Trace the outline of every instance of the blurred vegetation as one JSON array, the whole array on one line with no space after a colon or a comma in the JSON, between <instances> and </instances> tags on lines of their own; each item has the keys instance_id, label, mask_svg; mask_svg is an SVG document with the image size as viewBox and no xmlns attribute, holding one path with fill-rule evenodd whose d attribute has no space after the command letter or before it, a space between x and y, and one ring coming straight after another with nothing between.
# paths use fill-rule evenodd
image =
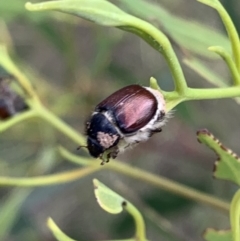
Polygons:
<instances>
[{"instance_id":1,"label":"blurred vegetation","mask_svg":"<svg viewBox=\"0 0 240 241\"><path fill-rule=\"evenodd\" d=\"M85 121L97 103L117 89L129 84L149 85L149 77L154 76L165 91L173 88L171 73L162 57L142 40L133 35L114 28L105 28L75 17L59 13L32 13L25 10L23 0L0 1L0 41L7 45L15 62L30 80L43 104L50 110L79 132L83 133ZM102 211L96 203L92 188L92 179L97 178L106 183L136 205L145 218L149 240L202 240L201 235L206 228L214 224L214 228L225 228L230 224L227 214L204 205L197 204L186 199L155 188L150 185L105 169L74 182L49 187L27 188L1 188L0 233L0 240L15 241L55 240L46 227L46 220L50 216L56 221L63 231L76 240L104 240L128 237L133 233L131 217L124 213L116 216L109 215ZM239 105L232 99L187 102L179 105L174 112L174 116L164 128L162 133L119 157L121 161L159 175L165 176L176 181L226 200L230 201L237 188L230 183L213 179L211 172L215 156L198 143L195 134L199 128L207 128L234 150L239 150L240 119ZM126 11L149 21L163 31L170 39L179 58L190 87L212 87L214 83L209 83L207 77L212 70L217 80L225 84L230 83L230 74L223 61L214 54L207 51L207 47L219 44L229 49L226 34L218 15L214 10L195 1L178 0L170 1L164 0L146 1L115 0L114 3ZM0 137L0 176L21 177L40 176L75 169L67 162L58 154L56 147L61 145L76 154L87 155L76 151L77 146L42 120L35 118L22 122L2 133ZM240 27L239 1L225 0L223 3L234 22L238 31ZM199 73L190 65L197 57L206 70ZM1 76L9 74L0 69Z\"/></svg>"}]
</instances>

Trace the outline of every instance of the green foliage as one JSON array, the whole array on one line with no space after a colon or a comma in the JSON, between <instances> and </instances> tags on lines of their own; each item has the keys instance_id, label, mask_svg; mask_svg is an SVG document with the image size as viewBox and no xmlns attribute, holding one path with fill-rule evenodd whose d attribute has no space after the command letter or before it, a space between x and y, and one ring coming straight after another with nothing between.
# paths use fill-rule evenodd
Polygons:
<instances>
[{"instance_id":1,"label":"green foliage","mask_svg":"<svg viewBox=\"0 0 240 241\"><path fill-rule=\"evenodd\" d=\"M227 230L223 231L225 230L218 231L213 229L207 229L204 235L204 239L208 241L232 241L232 235L231 231Z\"/></svg>"},{"instance_id":2,"label":"green foliage","mask_svg":"<svg viewBox=\"0 0 240 241\"><path fill-rule=\"evenodd\" d=\"M203 3L212 7L217 10L225 26L230 41L219 33L213 32L203 25L187 21L172 15L164 9L142 0L122 1L122 6L133 13L133 15L128 14L113 4L105 0L64 0L39 3L26 3L25 7L31 11L41 11L54 10L80 17L100 25L119 28L138 35L157 51L162 54L166 61L172 75L175 88L171 91L165 91L160 88L156 79L151 77L149 86L162 92L165 98L168 112L181 102L192 100L235 98L239 104L240 90L240 50L239 37L231 18L218 0L199 0ZM30 109L8 120L0 122L0 131L4 132L18 123L34 118L43 120L77 144L84 146L85 142L85 137L60 119L43 105L41 98L37 93L21 65L12 57L11 41L5 41L9 38L5 24L2 23L0 45L0 66L7 73L15 78L19 85L19 94L23 96ZM150 15L156 18L168 35L179 45L192 53L213 59L213 55L208 55L205 50L207 46L210 51L217 53L226 63L232 78L233 83L229 84L200 61L193 58L185 58L186 64L219 88L198 89L189 87L178 59L167 36L157 28L147 21L140 18L149 19ZM207 204L225 211L229 211L229 204L219 199L162 177L117 161L113 161L102 168L111 170L148 183L157 187L192 200ZM78 165L85 166L75 170L46 175L39 174L32 177L20 178L0 177L0 186L21 186L28 187L54 185L73 181L94 173L101 168L98 162L74 155L63 148L59 148L60 154L66 159ZM95 192L98 202L103 209L113 214L117 214L125 210L134 218L136 229L135 236L127 241L146 241L144 218L134 205L95 179L94 182ZM198 131L198 140L214 150L220 158L215 167L214 176L219 179L229 180L240 186L240 164L239 157L230 150L222 145L209 131ZM240 194L238 190L231 201L230 210L231 231L227 232L208 230L205 235L205 239L210 241L227 240L240 241L240 226L239 222L240 212ZM3 230L0 236L4 237L11 228L18 214L20 206L30 192L28 191L12 197L4 206L4 210L0 214L0 222L6 221L2 226ZM45 25L46 15L28 14L30 21L38 23L38 27L59 50L63 49L67 50L64 55L73 64L76 56L73 49L68 53L70 47L63 41L53 37L59 33L49 25ZM24 17L23 6L20 1L13 5L12 14L4 15L4 11L9 11L9 4L0 2L0 12L5 20L10 22L17 16ZM50 217L46 223L58 241L75 241L63 233ZM191 29L195 29L196 34L191 33ZM213 44L221 46L208 46ZM58 19L57 15L51 15ZM229 50L231 45L231 54Z\"/></svg>"},{"instance_id":3,"label":"green foliage","mask_svg":"<svg viewBox=\"0 0 240 241\"><path fill-rule=\"evenodd\" d=\"M235 97L240 95L240 90L239 86L240 80L239 75L238 60L239 46L238 35L229 17L223 8L220 2L216 1L214 7L218 10L227 30L231 43L234 60L230 61L234 67L229 69L232 73L235 87L212 89L207 89L203 90L199 89L193 89L188 87L180 65L176 56L167 37L152 25L147 22L123 12L118 10L118 8L112 9L112 5L106 1L100 0L88 1L85 9L86 2L83 0L67 0L63 1L54 1L36 4L27 3L26 8L31 11L36 11L55 10L80 16L102 25L109 25L122 28L123 29L137 34L163 55L167 62L171 71L175 85L175 90L171 92L166 92L162 91L167 102L167 108L170 110L182 101L200 99L205 99ZM225 49L222 47L221 54L228 55ZM233 70L238 68L238 70L233 72ZM104 7L100 8L104 3Z\"/></svg>"},{"instance_id":4,"label":"green foliage","mask_svg":"<svg viewBox=\"0 0 240 241\"><path fill-rule=\"evenodd\" d=\"M198 140L202 143L206 145L213 150L217 154L218 158L218 159L215 164L214 173L214 177L225 180L231 181L236 184L240 186L240 158L234 152L227 148L207 130L201 130L197 132L198 138Z\"/></svg>"},{"instance_id":5,"label":"green foliage","mask_svg":"<svg viewBox=\"0 0 240 241\"><path fill-rule=\"evenodd\" d=\"M63 12L72 14L86 19L94 22L100 24L108 26L120 26L125 25L124 18L127 18L127 14L125 13L114 5L104 0L90 0L92 1L84 0L71 0L67 1L58 2L60 1L54 1L48 2L44 4L41 3L37 4L26 3L26 8L31 11L57 10Z\"/></svg>"},{"instance_id":6,"label":"green foliage","mask_svg":"<svg viewBox=\"0 0 240 241\"><path fill-rule=\"evenodd\" d=\"M95 195L100 206L106 211L110 213L115 214L119 213L125 210L130 213L133 217L135 221L136 225L136 230L135 237L131 240L147 241L145 231L145 226L144 221L141 214L140 213L130 202L126 200L118 194L113 191L97 180L93 180L95 191Z\"/></svg>"},{"instance_id":7,"label":"green foliage","mask_svg":"<svg viewBox=\"0 0 240 241\"><path fill-rule=\"evenodd\" d=\"M103 184L96 180L97 179L93 180L95 191L95 195L100 206L106 211L113 214L117 214L123 211L123 203L125 202L124 198L120 196L107 187Z\"/></svg>"},{"instance_id":8,"label":"green foliage","mask_svg":"<svg viewBox=\"0 0 240 241\"><path fill-rule=\"evenodd\" d=\"M238 156L229 149L227 148L207 130L202 130L197 133L199 141L203 143L213 150L218 156L218 160L215 164L214 176L217 178L231 181L236 184L240 185L239 179L240 167L240 160ZM240 239L240 190L238 190L234 196L231 203L230 212L230 217L232 229L228 232L221 230L222 231L207 230L205 235L205 239L211 241L217 241L219 240L226 241L230 240L237 241Z\"/></svg>"},{"instance_id":9,"label":"green foliage","mask_svg":"<svg viewBox=\"0 0 240 241\"><path fill-rule=\"evenodd\" d=\"M192 21L186 20L170 13L160 5L154 4L154 3L141 0L130 0L132 1L125 0L121 0L121 5L135 15L140 17L149 21L153 20L158 23L161 27L178 45L187 50L198 55L208 58L216 58L216 56L211 54L207 50L208 47L212 45L218 45L223 46L230 52L229 40L224 35L217 31L212 29L208 26ZM211 36L211 38L206 38L206 36ZM192 34L193 29L196 31Z\"/></svg>"}]
</instances>

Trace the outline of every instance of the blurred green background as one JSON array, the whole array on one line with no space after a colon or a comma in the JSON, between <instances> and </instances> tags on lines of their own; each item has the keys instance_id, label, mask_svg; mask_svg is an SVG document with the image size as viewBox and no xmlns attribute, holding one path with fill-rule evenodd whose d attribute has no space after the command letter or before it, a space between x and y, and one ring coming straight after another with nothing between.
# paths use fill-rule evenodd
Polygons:
<instances>
[{"instance_id":1,"label":"blurred green background","mask_svg":"<svg viewBox=\"0 0 240 241\"><path fill-rule=\"evenodd\" d=\"M68 15L52 12L32 13L24 10L24 0L0 0L0 41L5 43L11 51L16 63L30 79L40 98L46 107L80 132L84 133L84 123L97 103L116 90L124 86L135 83L148 86L150 76L155 77L163 90L171 90L173 86L171 75L163 58L154 50L138 37L115 28L106 28ZM0 188L0 240L13 241L36 241L41 240L50 241L54 240L46 225L46 220L50 215L65 233L74 239L81 241L128 238L134 231L133 221L127 214L113 215L104 212L97 204L93 193L92 178L97 178L128 199L137 206L144 216L147 226L148 240L169 240L175 241L202 240L201 236L206 227L225 228L230 226L227 215L210 207L201 205L154 188L150 185L107 170L104 170L69 184L31 189ZM219 100L187 102L178 106L162 133L154 136L150 140L119 156L119 160L171 179L226 200L230 200L235 190L235 186L212 178L213 166L216 156L197 142L195 132L201 128L207 128L227 146L238 152L240 132L239 123L240 116L239 107L234 100ZM168 35L182 64L188 83L192 87L213 87L201 75L184 64L182 60L186 58L190 61L200 60L205 67L213 71L216 79L220 78L226 83L232 82L227 68L221 59L206 50L207 46L221 44L228 46L224 28L217 13L212 9L193 0L157 0L153 1L123 0L115 0L114 3L128 12L148 20ZM17 125L0 135L0 172L2 176L13 176L20 177L54 173L75 168L58 155L56 148L59 144L80 155L87 155L82 151L76 151L77 146L42 120L32 120ZM240 29L240 2L232 0L223 1L238 30Z\"/></svg>"}]
</instances>

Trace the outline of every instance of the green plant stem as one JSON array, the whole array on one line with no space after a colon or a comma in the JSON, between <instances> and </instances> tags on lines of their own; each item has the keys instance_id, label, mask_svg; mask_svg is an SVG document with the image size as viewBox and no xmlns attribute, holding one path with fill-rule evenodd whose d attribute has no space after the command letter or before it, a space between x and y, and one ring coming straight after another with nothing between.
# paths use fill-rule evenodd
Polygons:
<instances>
[{"instance_id":1,"label":"green plant stem","mask_svg":"<svg viewBox=\"0 0 240 241\"><path fill-rule=\"evenodd\" d=\"M175 91L171 92L162 91L162 92L164 96L166 100L167 98L167 109L168 111L172 109L180 103L184 101L198 100L211 99L218 99L227 98L240 97L240 87L239 85L237 86L226 87L220 88L204 88L200 89L196 88L190 88L188 87L185 91L185 92L184 96L178 95L180 94Z\"/></svg>"},{"instance_id":2,"label":"green plant stem","mask_svg":"<svg viewBox=\"0 0 240 241\"><path fill-rule=\"evenodd\" d=\"M207 204L226 211L230 208L228 204L213 197L194 190L194 189L189 188L174 182L162 177L157 176L137 168L134 168L122 163L118 162L112 162L104 166L107 167L106 168L120 172L124 174L147 182L166 190L193 200ZM39 116L46 120L63 133L78 144L84 144L84 138L78 133L73 129L49 111L40 105L36 105L33 101L32 106L33 109L38 112ZM240 93L240 87L238 89L239 93ZM236 86L231 88L236 89ZM79 158L77 156L77 161ZM96 165L96 162L93 163ZM228 89L232 87L226 88Z\"/></svg>"},{"instance_id":3,"label":"green plant stem","mask_svg":"<svg viewBox=\"0 0 240 241\"><path fill-rule=\"evenodd\" d=\"M161 177L156 175L140 169L118 161L111 161L102 167L108 169L109 169L123 174L148 183L153 185L164 190L168 191L192 200L212 206L226 212L230 211L229 210L229 204L216 198L213 196L205 194L199 191L197 191L184 185L179 184L175 182L164 177ZM68 160L76 164L85 165L99 165L99 163L95 161L91 161L91 159L88 161L77 156L69 152L65 149L62 146L59 150L62 156Z\"/></svg>"},{"instance_id":4,"label":"green plant stem","mask_svg":"<svg viewBox=\"0 0 240 241\"><path fill-rule=\"evenodd\" d=\"M158 176L135 167L132 167L124 163L115 161L110 161L112 162L108 164L107 163L106 168L113 170L128 176L133 177L139 180L144 181L148 183L158 187L169 192L179 195L197 202L206 204L214 207L219 209L223 211L228 211L229 209L229 204L214 197L215 196L208 195L206 194L186 186L173 181L161 176Z\"/></svg>"},{"instance_id":5,"label":"green plant stem","mask_svg":"<svg viewBox=\"0 0 240 241\"><path fill-rule=\"evenodd\" d=\"M158 51L163 54L164 57L166 61L167 62L172 74L175 86L175 89L178 93L183 95L187 87L187 85L181 66L168 38L158 29L149 23L145 21L129 15L129 21L126 22L127 25L140 30L139 31L139 32L131 30L135 33L142 37L144 39ZM152 42L155 42L155 45L153 46Z\"/></svg>"},{"instance_id":6,"label":"green plant stem","mask_svg":"<svg viewBox=\"0 0 240 241\"><path fill-rule=\"evenodd\" d=\"M69 171L56 174L40 176L36 177L22 178L0 177L0 185L3 186L9 186L30 187L35 187L39 186L56 185L63 184L69 182L74 181L88 175L97 171L102 167L99 165L97 166L91 166L83 168L76 169L72 171Z\"/></svg>"},{"instance_id":7,"label":"green plant stem","mask_svg":"<svg viewBox=\"0 0 240 241\"><path fill-rule=\"evenodd\" d=\"M2 132L6 130L14 125L23 121L37 116L37 112L34 110L31 110L24 112L15 116L10 119L9 120L0 122L0 132Z\"/></svg>"},{"instance_id":8,"label":"green plant stem","mask_svg":"<svg viewBox=\"0 0 240 241\"><path fill-rule=\"evenodd\" d=\"M136 228L136 232L135 235L136 241L146 241L146 230L144 220L141 214L135 206L129 202L126 202L126 205L124 205L124 209L132 215L134 219Z\"/></svg>"},{"instance_id":9,"label":"green plant stem","mask_svg":"<svg viewBox=\"0 0 240 241\"><path fill-rule=\"evenodd\" d=\"M69 237L64 233L62 231L56 224L52 219L53 218L48 218L47 223L48 228L49 228L56 239L60 241L77 241L73 239L72 239ZM130 239L126 239L122 240L123 239L119 240L113 240L116 241L134 241L136 240Z\"/></svg>"},{"instance_id":10,"label":"green plant stem","mask_svg":"<svg viewBox=\"0 0 240 241\"><path fill-rule=\"evenodd\" d=\"M47 223L48 228L52 231L52 233L57 240L60 241L77 241L73 239L72 239L69 237L64 233L62 231L55 223L51 218L48 218Z\"/></svg>"},{"instance_id":11,"label":"green plant stem","mask_svg":"<svg viewBox=\"0 0 240 241\"><path fill-rule=\"evenodd\" d=\"M236 29L230 17L225 9L219 1L219 3L217 9L219 13L227 31L231 44L233 56L237 67L238 71L240 71L240 50L239 37Z\"/></svg>"},{"instance_id":12,"label":"green plant stem","mask_svg":"<svg viewBox=\"0 0 240 241\"><path fill-rule=\"evenodd\" d=\"M230 212L231 229L232 231L233 241L239 241L240 239L240 190L238 190L234 196L231 203Z\"/></svg>"},{"instance_id":13,"label":"green plant stem","mask_svg":"<svg viewBox=\"0 0 240 241\"><path fill-rule=\"evenodd\" d=\"M194 88L188 88L188 89L185 93L185 100L194 100L213 99L217 99L235 97L240 97L240 86L231 86L233 87L217 88L200 89Z\"/></svg>"},{"instance_id":14,"label":"green plant stem","mask_svg":"<svg viewBox=\"0 0 240 241\"><path fill-rule=\"evenodd\" d=\"M232 58L225 49L219 46L208 47L209 50L214 52L220 55L222 58L227 64L232 75L233 80L233 84L236 85L240 85L240 75L237 69L236 65L233 60Z\"/></svg>"},{"instance_id":15,"label":"green plant stem","mask_svg":"<svg viewBox=\"0 0 240 241\"><path fill-rule=\"evenodd\" d=\"M153 89L161 91L161 89L157 82L157 81L154 77L150 77L150 87Z\"/></svg>"},{"instance_id":16,"label":"green plant stem","mask_svg":"<svg viewBox=\"0 0 240 241\"><path fill-rule=\"evenodd\" d=\"M39 99L32 86L25 75L23 74L21 70L19 70L17 66L14 63L9 56L7 49L5 46L0 45L0 55L2 55L0 59L0 64L10 73L14 76L19 83L23 89L28 95L31 99L37 103L39 103Z\"/></svg>"},{"instance_id":17,"label":"green plant stem","mask_svg":"<svg viewBox=\"0 0 240 241\"><path fill-rule=\"evenodd\" d=\"M222 5L218 0L213 1L211 0L197 0L216 9L218 12L223 22L229 37L231 44L232 52L238 71L239 73L240 71L240 48L239 37L236 29L230 17L225 9Z\"/></svg>"},{"instance_id":18,"label":"green plant stem","mask_svg":"<svg viewBox=\"0 0 240 241\"><path fill-rule=\"evenodd\" d=\"M194 88L190 88L188 87L186 91L184 96L180 96L177 92L168 92L164 91L162 92L164 96L164 97L168 99L168 102L176 102L174 106L175 106L179 103L185 101L195 100L214 99L229 98L240 97L240 86L230 86L232 87L212 88L200 88L202 89Z\"/></svg>"},{"instance_id":19,"label":"green plant stem","mask_svg":"<svg viewBox=\"0 0 240 241\"><path fill-rule=\"evenodd\" d=\"M65 123L50 111L43 106L41 105L35 104L33 101L30 106L37 112L39 117L40 117L49 123L55 128L57 129L72 140L79 145L85 145L85 139L82 135Z\"/></svg>"}]
</instances>

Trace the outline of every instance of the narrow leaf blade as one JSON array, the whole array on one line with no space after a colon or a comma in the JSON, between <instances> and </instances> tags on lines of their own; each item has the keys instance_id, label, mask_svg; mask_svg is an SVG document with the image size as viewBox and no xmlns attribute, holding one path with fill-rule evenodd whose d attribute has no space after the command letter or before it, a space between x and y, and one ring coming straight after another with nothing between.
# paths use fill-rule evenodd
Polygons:
<instances>
[{"instance_id":1,"label":"narrow leaf blade","mask_svg":"<svg viewBox=\"0 0 240 241\"><path fill-rule=\"evenodd\" d=\"M109 26L120 26L124 25L124 18L128 16L127 14L117 7L109 2L104 0L66 0L62 1L51 1L40 3L33 4L29 2L24 6L30 11L37 11L54 10L75 15L88 20L102 25Z\"/></svg>"}]
</instances>

